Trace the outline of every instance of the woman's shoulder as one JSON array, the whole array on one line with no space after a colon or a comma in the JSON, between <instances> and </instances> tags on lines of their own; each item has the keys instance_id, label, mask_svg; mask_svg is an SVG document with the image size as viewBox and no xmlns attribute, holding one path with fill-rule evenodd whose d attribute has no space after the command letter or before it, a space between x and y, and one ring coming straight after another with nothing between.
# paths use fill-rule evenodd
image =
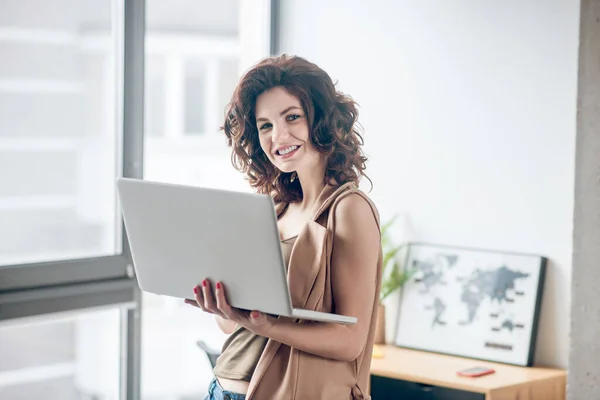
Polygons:
<instances>
[{"instance_id":1,"label":"woman's shoulder","mask_svg":"<svg viewBox=\"0 0 600 400\"><path fill-rule=\"evenodd\" d=\"M348 191L345 193L341 194L337 200L337 205L335 209L336 213L336 216L341 216L350 217L355 214L358 216L374 216L378 217L378 211L372 199L364 192L357 188Z\"/></svg>"},{"instance_id":2,"label":"woman's shoulder","mask_svg":"<svg viewBox=\"0 0 600 400\"><path fill-rule=\"evenodd\" d=\"M353 190L347 192L339 198L337 206L333 210L333 214L334 222L332 232L334 245L333 249L339 248L343 252L350 252L350 254L370 254L370 252L380 248L381 244L381 236L378 211L368 195L359 190Z\"/></svg>"},{"instance_id":3,"label":"woman's shoulder","mask_svg":"<svg viewBox=\"0 0 600 400\"><path fill-rule=\"evenodd\" d=\"M336 220L336 225L342 224L346 226L350 229L362 229L372 224L379 225L379 212L373 200L362 190L355 186L340 194L336 200L336 206L334 209L334 217Z\"/></svg>"}]
</instances>

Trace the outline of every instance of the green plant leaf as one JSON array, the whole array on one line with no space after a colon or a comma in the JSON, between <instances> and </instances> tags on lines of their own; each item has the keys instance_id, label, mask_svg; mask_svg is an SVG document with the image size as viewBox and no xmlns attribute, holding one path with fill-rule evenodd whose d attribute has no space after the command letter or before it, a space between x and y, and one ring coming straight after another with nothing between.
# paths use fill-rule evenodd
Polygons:
<instances>
[{"instance_id":1,"label":"green plant leaf","mask_svg":"<svg viewBox=\"0 0 600 400\"><path fill-rule=\"evenodd\" d=\"M381 242L383 254L382 267L382 281L380 293L380 301L381 301L397 290L405 285L416 271L403 268L401 263L398 259L399 251L407 245L395 245L392 240L389 234L389 230L396 220L398 216L396 213L393 218L383 225L381 229Z\"/></svg>"},{"instance_id":2,"label":"green plant leaf","mask_svg":"<svg viewBox=\"0 0 600 400\"><path fill-rule=\"evenodd\" d=\"M387 297L395 291L404 286L412 277L417 270L401 270L399 264L395 263L391 273L387 278L382 281L380 296L380 301L384 300Z\"/></svg>"},{"instance_id":3,"label":"green plant leaf","mask_svg":"<svg viewBox=\"0 0 600 400\"><path fill-rule=\"evenodd\" d=\"M390 261L394 260L399 250L401 250L403 246L399 245L385 252L383 258L383 270L387 272L387 268Z\"/></svg>"},{"instance_id":4,"label":"green plant leaf","mask_svg":"<svg viewBox=\"0 0 600 400\"><path fill-rule=\"evenodd\" d=\"M388 230L393 224L397 218L398 216L396 213L390 220L381 227L381 232L382 236L386 235L386 234Z\"/></svg>"}]
</instances>

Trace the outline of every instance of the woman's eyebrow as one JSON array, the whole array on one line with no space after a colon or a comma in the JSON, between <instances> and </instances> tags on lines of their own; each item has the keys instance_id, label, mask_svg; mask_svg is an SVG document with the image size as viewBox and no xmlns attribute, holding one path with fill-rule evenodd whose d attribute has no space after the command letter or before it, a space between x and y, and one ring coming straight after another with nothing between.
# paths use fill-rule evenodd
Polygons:
<instances>
[{"instance_id":1,"label":"woman's eyebrow","mask_svg":"<svg viewBox=\"0 0 600 400\"><path fill-rule=\"evenodd\" d=\"M301 109L301 107L297 106L292 106L288 107L279 113L282 116L289 111L293 109ZM267 118L261 117L256 120L257 122L262 121L268 121L268 119Z\"/></svg>"}]
</instances>

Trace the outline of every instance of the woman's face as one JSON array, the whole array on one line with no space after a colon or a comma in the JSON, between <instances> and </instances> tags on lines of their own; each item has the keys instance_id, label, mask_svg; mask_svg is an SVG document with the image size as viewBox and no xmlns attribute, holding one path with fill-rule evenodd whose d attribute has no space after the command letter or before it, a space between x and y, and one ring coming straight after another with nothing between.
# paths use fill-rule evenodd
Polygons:
<instances>
[{"instance_id":1,"label":"woman's face","mask_svg":"<svg viewBox=\"0 0 600 400\"><path fill-rule=\"evenodd\" d=\"M312 146L309 137L309 129L307 119L299 99L290 94L283 87L276 87L259 95L257 99L255 113L258 132L261 147L271 162L280 170L287 173L295 171L309 171L323 162L323 158Z\"/></svg>"}]
</instances>

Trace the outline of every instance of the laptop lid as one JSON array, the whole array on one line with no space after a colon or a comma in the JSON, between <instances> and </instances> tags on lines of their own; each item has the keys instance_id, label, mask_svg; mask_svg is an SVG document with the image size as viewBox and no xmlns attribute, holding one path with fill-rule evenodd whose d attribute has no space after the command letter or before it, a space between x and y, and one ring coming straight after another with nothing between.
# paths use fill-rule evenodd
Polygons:
<instances>
[{"instance_id":1,"label":"laptop lid","mask_svg":"<svg viewBox=\"0 0 600 400\"><path fill-rule=\"evenodd\" d=\"M117 178L117 188L139 287L143 290L152 293L182 298L193 298L193 285L198 285L206 277L214 283L218 280L225 284L229 303L235 307L279 315L291 315L291 301L287 283L286 269L283 263L273 199L267 195L255 194L148 181L128 178Z\"/></svg>"}]
</instances>

